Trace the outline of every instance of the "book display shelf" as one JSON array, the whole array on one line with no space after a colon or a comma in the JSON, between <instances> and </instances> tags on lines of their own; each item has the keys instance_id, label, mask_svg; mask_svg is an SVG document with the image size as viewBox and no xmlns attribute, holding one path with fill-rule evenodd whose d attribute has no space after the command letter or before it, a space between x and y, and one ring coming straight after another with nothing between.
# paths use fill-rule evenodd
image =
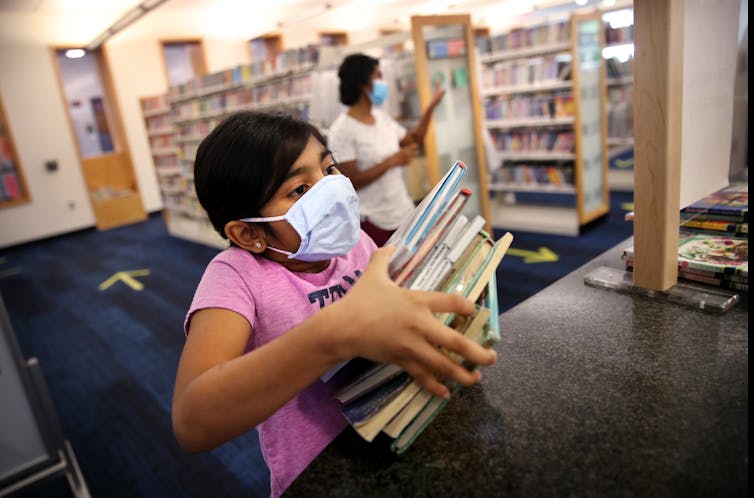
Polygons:
<instances>
[{"instance_id":1,"label":"book display shelf","mask_svg":"<svg viewBox=\"0 0 754 498\"><path fill-rule=\"evenodd\" d=\"M478 38L477 47L480 57L481 91L485 131L488 137L490 211L493 226L507 229L578 236L581 226L606 213L609 205L606 178L605 134L602 110L604 106L604 65L600 56L603 42L602 21L598 14L573 14L567 19L513 28L505 33Z\"/></svg>"},{"instance_id":2,"label":"book display shelf","mask_svg":"<svg viewBox=\"0 0 754 498\"><path fill-rule=\"evenodd\" d=\"M605 44L603 51L606 67L607 100L606 105L608 161L608 182L611 190L626 191L633 191L634 140L633 133L633 9L629 7L604 12L602 17L605 24Z\"/></svg>"},{"instance_id":3,"label":"book display shelf","mask_svg":"<svg viewBox=\"0 0 754 498\"><path fill-rule=\"evenodd\" d=\"M300 119L308 120L311 96L312 74L318 64L319 48L316 44L300 48L286 50L266 59L205 75L183 84L171 87L164 98L168 111L158 103L142 105L164 203L167 211L166 223L172 235L221 248L228 244L214 232L196 197L193 184L193 165L197 148L205 136L227 115L243 110L285 111Z\"/></svg>"},{"instance_id":4,"label":"book display shelf","mask_svg":"<svg viewBox=\"0 0 754 498\"><path fill-rule=\"evenodd\" d=\"M160 190L163 206L163 215L168 225L171 213L177 214L183 211L181 203L187 188L186 183L177 160L177 151L174 140L174 129L171 116L171 109L167 102L167 95L164 94L140 98L140 102L151 153Z\"/></svg>"}]
</instances>

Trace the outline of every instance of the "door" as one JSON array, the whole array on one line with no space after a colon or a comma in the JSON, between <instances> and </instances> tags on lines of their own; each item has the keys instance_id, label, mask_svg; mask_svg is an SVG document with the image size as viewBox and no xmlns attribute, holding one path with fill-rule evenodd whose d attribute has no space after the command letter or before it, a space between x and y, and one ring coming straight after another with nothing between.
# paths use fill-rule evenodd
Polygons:
<instances>
[{"instance_id":1,"label":"door","mask_svg":"<svg viewBox=\"0 0 754 498\"><path fill-rule=\"evenodd\" d=\"M61 91L70 125L76 141L77 149L98 229L105 229L144 220L146 215L141 199L118 111L114 101L110 75L101 49L93 50L54 48L53 53Z\"/></svg>"}]
</instances>

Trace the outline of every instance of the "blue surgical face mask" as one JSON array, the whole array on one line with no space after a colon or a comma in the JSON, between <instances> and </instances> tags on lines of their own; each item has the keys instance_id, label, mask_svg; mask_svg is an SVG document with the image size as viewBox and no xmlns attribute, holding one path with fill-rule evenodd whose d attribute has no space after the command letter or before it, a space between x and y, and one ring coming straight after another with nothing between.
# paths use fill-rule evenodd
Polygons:
<instances>
[{"instance_id":1,"label":"blue surgical face mask","mask_svg":"<svg viewBox=\"0 0 754 498\"><path fill-rule=\"evenodd\" d=\"M372 83L372 90L369 96L370 100L374 105L378 106L382 105L385 101L387 97L388 93L388 86L386 82L380 79L375 79Z\"/></svg>"},{"instance_id":2,"label":"blue surgical face mask","mask_svg":"<svg viewBox=\"0 0 754 498\"><path fill-rule=\"evenodd\" d=\"M252 217L239 220L246 222L265 222L285 220L296 230L301 240L299 248L295 253L267 246L271 250L288 255L289 259L311 262L321 261L346 254L356 245L360 237L360 221L357 195L350 180L344 175L337 174L326 176L313 185L284 215L271 217Z\"/></svg>"}]
</instances>

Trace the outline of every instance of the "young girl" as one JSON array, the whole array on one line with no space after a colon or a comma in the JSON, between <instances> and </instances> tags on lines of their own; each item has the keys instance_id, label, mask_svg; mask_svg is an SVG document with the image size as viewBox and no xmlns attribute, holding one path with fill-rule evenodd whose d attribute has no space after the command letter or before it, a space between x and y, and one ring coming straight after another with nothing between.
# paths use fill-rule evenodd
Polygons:
<instances>
[{"instance_id":1,"label":"young girl","mask_svg":"<svg viewBox=\"0 0 754 498\"><path fill-rule=\"evenodd\" d=\"M178 367L173 402L173 428L179 443L189 451L206 451L257 427L263 455L270 469L271 496L277 497L347 424L333 398L335 387L321 381L320 376L342 362L357 356L400 365L436 396L449 396L443 378L469 385L480 380L479 371L469 372L437 348L451 349L479 365L492 364L496 355L442 324L433 314L440 312L472 313L474 306L470 301L447 294L411 291L397 287L388 277L387 266L393 248L376 249L373 241L360 230L356 195L348 178L340 174L322 135L313 126L289 117L246 112L233 115L216 127L201 143L195 161L196 193L214 228L231 243L208 264L185 320L186 341Z\"/></svg>"}]
</instances>

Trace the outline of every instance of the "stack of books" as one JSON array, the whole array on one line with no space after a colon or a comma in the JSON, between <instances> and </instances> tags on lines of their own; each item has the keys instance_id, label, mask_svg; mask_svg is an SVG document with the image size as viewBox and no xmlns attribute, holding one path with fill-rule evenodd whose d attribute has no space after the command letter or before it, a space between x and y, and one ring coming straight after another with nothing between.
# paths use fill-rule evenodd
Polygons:
<instances>
[{"instance_id":1,"label":"stack of books","mask_svg":"<svg viewBox=\"0 0 754 498\"><path fill-rule=\"evenodd\" d=\"M678 270L679 278L739 291L748 292L748 184L734 184L711 194L681 210L681 216L678 258ZM623 250L623 257L628 270L633 270L633 246ZM632 212L625 217L632 220Z\"/></svg>"},{"instance_id":2,"label":"stack of books","mask_svg":"<svg viewBox=\"0 0 754 498\"><path fill-rule=\"evenodd\" d=\"M685 231L700 234L742 238L748 238L748 184L736 183L711 194L681 210L681 229Z\"/></svg>"},{"instance_id":3,"label":"stack of books","mask_svg":"<svg viewBox=\"0 0 754 498\"><path fill-rule=\"evenodd\" d=\"M398 285L409 289L438 291L461 295L476 303L476 311L470 316L459 316L449 313L439 314L437 318L459 332L487 347L492 347L500 340L495 272L512 241L512 235L507 233L496 241L484 230L485 220L479 216L468 217L461 213L472 192L458 186L467 169L459 160L397 230L388 242L396 247L389 265L389 275ZM404 452L430 423L459 389L459 385L450 385L451 397L447 399L433 397L397 365L378 363L359 358L339 366L324 376L322 380L337 382L342 386L336 396L342 407L342 413L357 433L371 443L380 432L392 438L391 449L398 454ZM453 359L470 369L476 368L448 351Z\"/></svg>"}]
</instances>

